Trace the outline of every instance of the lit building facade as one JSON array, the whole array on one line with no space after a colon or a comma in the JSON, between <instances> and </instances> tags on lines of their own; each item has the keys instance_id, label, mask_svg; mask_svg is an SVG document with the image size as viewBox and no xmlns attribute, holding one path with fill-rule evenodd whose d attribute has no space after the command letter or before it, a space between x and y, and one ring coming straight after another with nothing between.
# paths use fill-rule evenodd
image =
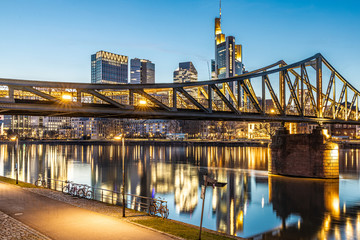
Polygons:
<instances>
[{"instance_id":1,"label":"lit building facade","mask_svg":"<svg viewBox=\"0 0 360 240\"><path fill-rule=\"evenodd\" d=\"M212 79L219 79L228 78L243 74L244 70L242 52L242 45L236 44L235 41L235 37L231 36L226 36L222 33L221 26L221 1L220 3L220 17L215 19L215 59L212 63ZM237 90L237 85L234 81L229 84L230 89L234 92L238 91ZM241 93L242 98L244 93Z\"/></svg>"},{"instance_id":2,"label":"lit building facade","mask_svg":"<svg viewBox=\"0 0 360 240\"><path fill-rule=\"evenodd\" d=\"M181 83L194 82L198 80L198 73L192 62L181 62L183 63L179 63L179 68L174 71L173 78L174 83Z\"/></svg>"},{"instance_id":3,"label":"lit building facade","mask_svg":"<svg viewBox=\"0 0 360 240\"><path fill-rule=\"evenodd\" d=\"M128 57L126 56L116 54L104 51L100 51L95 54L91 55L91 83L104 83L117 84L121 83L125 84L128 83Z\"/></svg>"},{"instance_id":4,"label":"lit building facade","mask_svg":"<svg viewBox=\"0 0 360 240\"><path fill-rule=\"evenodd\" d=\"M30 116L6 115L4 117L4 130L7 131L15 133L17 136L22 137L30 137L32 129L31 124L31 118Z\"/></svg>"},{"instance_id":5,"label":"lit building facade","mask_svg":"<svg viewBox=\"0 0 360 240\"><path fill-rule=\"evenodd\" d=\"M135 58L130 60L130 83L133 84L150 84L155 83L155 64L148 60L144 59L141 59Z\"/></svg>"},{"instance_id":6,"label":"lit building facade","mask_svg":"<svg viewBox=\"0 0 360 240\"><path fill-rule=\"evenodd\" d=\"M221 5L220 8L220 17L215 19L215 56L214 67L213 67L215 71L214 76L219 79L232 77L237 75L241 75L243 73L242 52L242 45L237 45L235 42L235 37L231 36L226 36L222 33L221 26Z\"/></svg>"}]
</instances>

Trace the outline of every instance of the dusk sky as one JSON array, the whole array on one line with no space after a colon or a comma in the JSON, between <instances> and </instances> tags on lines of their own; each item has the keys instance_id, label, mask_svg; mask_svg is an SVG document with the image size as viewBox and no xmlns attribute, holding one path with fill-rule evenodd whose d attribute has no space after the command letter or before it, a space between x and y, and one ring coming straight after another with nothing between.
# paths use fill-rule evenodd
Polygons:
<instances>
[{"instance_id":1,"label":"dusk sky","mask_svg":"<svg viewBox=\"0 0 360 240\"><path fill-rule=\"evenodd\" d=\"M100 50L104 50L123 55L151 60L156 65L156 82L172 82L173 71L178 67L178 63L184 61L192 61L199 72L199 80L209 79L208 64L214 57L214 18L219 15L219 0L193 0L171 1L167 0L149 1L142 0L120 1L98 1L80 0L76 1L44 0L0 0L0 78L8 78L90 83L90 55ZM360 1L338 1L312 0L296 1L264 0L260 1L248 0L222 0L222 27L224 34L235 36L237 44L243 44L243 59L246 69L250 71L283 59L289 64L320 52L351 83L360 90L359 73L360 64Z\"/></svg>"}]
</instances>

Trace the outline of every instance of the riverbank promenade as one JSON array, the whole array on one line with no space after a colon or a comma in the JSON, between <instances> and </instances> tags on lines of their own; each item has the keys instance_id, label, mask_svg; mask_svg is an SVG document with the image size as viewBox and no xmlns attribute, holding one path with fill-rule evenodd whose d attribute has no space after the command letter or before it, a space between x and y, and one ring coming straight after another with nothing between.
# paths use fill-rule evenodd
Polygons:
<instances>
[{"instance_id":1,"label":"riverbank promenade","mask_svg":"<svg viewBox=\"0 0 360 240\"><path fill-rule=\"evenodd\" d=\"M74 206L70 204L55 200L7 183L0 182L0 239L160 239L174 239L169 236L155 231L132 224L125 220L105 215L92 211Z\"/></svg>"}]
</instances>

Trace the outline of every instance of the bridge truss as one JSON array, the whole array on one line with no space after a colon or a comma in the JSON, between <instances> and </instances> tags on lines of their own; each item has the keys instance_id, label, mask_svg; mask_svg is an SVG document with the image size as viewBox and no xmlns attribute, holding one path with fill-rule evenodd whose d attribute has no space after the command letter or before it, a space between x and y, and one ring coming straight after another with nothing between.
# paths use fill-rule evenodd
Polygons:
<instances>
[{"instance_id":1,"label":"bridge truss","mask_svg":"<svg viewBox=\"0 0 360 240\"><path fill-rule=\"evenodd\" d=\"M175 84L93 84L35 81L0 78L0 114L7 115L25 115L78 117L127 118L141 118L205 120L258 121L270 121L334 123L358 124L359 115L358 104L360 93L334 69L328 61L319 53L309 58L289 65L284 62L280 61L269 66L238 76L226 79L214 80Z\"/></svg>"}]
</instances>

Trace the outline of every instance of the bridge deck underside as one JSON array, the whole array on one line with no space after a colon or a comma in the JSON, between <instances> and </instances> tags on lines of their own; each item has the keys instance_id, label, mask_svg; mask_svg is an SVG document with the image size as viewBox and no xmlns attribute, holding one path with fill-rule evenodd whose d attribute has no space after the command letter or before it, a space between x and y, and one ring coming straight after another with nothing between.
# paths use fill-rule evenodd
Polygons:
<instances>
[{"instance_id":1,"label":"bridge deck underside","mask_svg":"<svg viewBox=\"0 0 360 240\"><path fill-rule=\"evenodd\" d=\"M87 117L110 118L122 118L155 119L202 120L218 120L229 121L280 122L302 122L315 123L319 122L319 118L308 116L300 117L296 115L283 115L285 116L250 113L233 114L232 112L220 111L214 111L210 114L197 110L180 109L172 112L162 110L161 108L145 108L139 107L132 110L127 110L116 108L109 104L83 104L79 107L75 107L67 108L63 105L45 102L43 103L9 103L5 108L0 105L1 110L0 114L9 115L49 116L56 117ZM359 123L356 121L347 121L339 119L336 120L323 118L320 120L324 123L357 124Z\"/></svg>"}]
</instances>

